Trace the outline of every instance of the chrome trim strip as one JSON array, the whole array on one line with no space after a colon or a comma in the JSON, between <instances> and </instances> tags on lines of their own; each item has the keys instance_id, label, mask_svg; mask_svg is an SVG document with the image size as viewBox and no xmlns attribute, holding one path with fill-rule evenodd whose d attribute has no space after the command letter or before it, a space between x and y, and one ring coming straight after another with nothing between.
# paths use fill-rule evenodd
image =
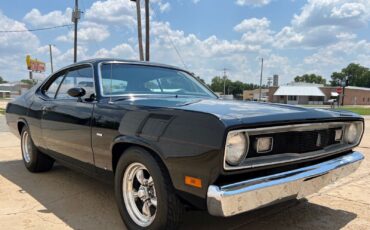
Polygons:
<instances>
[{"instance_id":1,"label":"chrome trim strip","mask_svg":"<svg viewBox=\"0 0 370 230\"><path fill-rule=\"evenodd\" d=\"M356 143L352 144L348 144L344 143L344 138L342 138L341 144L332 145L325 148L325 149L312 152L302 153L282 153L282 154L266 156L270 158L275 157L283 157L288 155L292 157L291 159L279 160L271 160L267 163L251 163L252 158L245 159L239 166L231 166L227 164L225 150L224 155L223 168L228 171L259 167L292 162L314 158L318 156L326 156L337 153L347 151L352 149L360 143L361 139ZM296 131L305 131L324 130L326 129L340 127L345 131L345 126L355 122L359 122L363 125L363 121L350 121L348 122L341 122L309 123L289 125L268 127L249 129L242 129L229 131L228 135L230 134L242 132L248 133L249 136L265 134L269 134L285 132ZM259 159L263 159L264 156L253 158L253 160ZM360 136L360 138L363 135L364 127ZM345 135L345 132L342 134Z\"/></svg>"},{"instance_id":2,"label":"chrome trim strip","mask_svg":"<svg viewBox=\"0 0 370 230\"><path fill-rule=\"evenodd\" d=\"M77 68L81 67L85 65L89 65L92 69L94 90L95 90L95 95L97 98L97 92L96 83L94 66L92 63L86 62L82 62L80 63L75 63L68 66L62 68L52 73L45 79L44 79L40 85L39 87L38 85L37 91L44 87L47 82L56 75L60 73L61 72L65 71L69 72L68 69ZM59 84L58 89L59 91L59 87L63 82L66 75L64 75L61 83ZM55 98L50 98L50 100L58 100Z\"/></svg>"},{"instance_id":3,"label":"chrome trim strip","mask_svg":"<svg viewBox=\"0 0 370 230\"><path fill-rule=\"evenodd\" d=\"M207 201L207 205L208 211L211 215L227 217L269 205L288 199L299 199L305 197L318 191L322 188L354 172L359 166L364 157L360 152L352 152L352 153L314 165L301 168L272 175L248 180L222 186L212 185L208 186Z\"/></svg>"}]
</instances>

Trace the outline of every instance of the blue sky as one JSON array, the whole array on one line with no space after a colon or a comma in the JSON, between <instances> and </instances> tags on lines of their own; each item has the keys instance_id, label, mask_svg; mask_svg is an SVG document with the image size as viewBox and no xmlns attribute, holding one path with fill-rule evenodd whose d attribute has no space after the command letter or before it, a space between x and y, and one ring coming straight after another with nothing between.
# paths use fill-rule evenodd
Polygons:
<instances>
[{"instance_id":1,"label":"blue sky","mask_svg":"<svg viewBox=\"0 0 370 230\"><path fill-rule=\"evenodd\" d=\"M370 44L369 39L370 1L362 0L235 0L151 0L151 23L152 61L160 62L185 67L210 82L213 76L221 74L221 70L225 67L229 69L228 74L231 79L247 82L258 83L260 58L265 59L264 84L272 74L280 74L282 83L288 83L297 75L308 73L318 73L329 79L332 71L339 71L352 61L370 67ZM118 57L128 59L137 59L136 18L135 5L128 0L80 0L80 8L84 12L79 29L79 59L102 57ZM56 69L72 63L72 26L47 31L18 33L0 33L0 75L11 82L28 77L24 59L27 53L48 63L47 72L39 77L45 77L49 72L48 44L54 44L54 56ZM9 30L21 30L70 24L71 10L74 4L74 0L57 1L33 0L34 1L14 0L0 2L0 31ZM175 46L179 52L180 56L175 52Z\"/></svg>"}]
</instances>

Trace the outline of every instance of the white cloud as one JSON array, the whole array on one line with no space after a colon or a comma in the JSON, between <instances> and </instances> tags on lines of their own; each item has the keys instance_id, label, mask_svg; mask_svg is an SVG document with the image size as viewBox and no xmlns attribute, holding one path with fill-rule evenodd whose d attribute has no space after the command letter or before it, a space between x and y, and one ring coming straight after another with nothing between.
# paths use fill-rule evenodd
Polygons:
<instances>
[{"instance_id":1,"label":"white cloud","mask_svg":"<svg viewBox=\"0 0 370 230\"><path fill-rule=\"evenodd\" d=\"M1 55L0 62L0 76L4 77L8 80L13 81L21 77L27 76L25 61L26 54L32 54L37 51L37 49L40 43L39 39L31 32L23 32L21 33L1 33L0 40L0 51ZM0 24L1 30L25 30L27 29L24 23L14 20L6 16L0 11Z\"/></svg>"},{"instance_id":2,"label":"white cloud","mask_svg":"<svg viewBox=\"0 0 370 230\"><path fill-rule=\"evenodd\" d=\"M348 64L348 60L353 60L357 59L359 55L370 54L370 43L364 40L357 41L353 40L346 40L344 41L340 41L336 43L321 49L312 55L306 57L303 61L307 64L311 64L328 66L329 65L338 65L343 67Z\"/></svg>"},{"instance_id":3,"label":"white cloud","mask_svg":"<svg viewBox=\"0 0 370 230\"><path fill-rule=\"evenodd\" d=\"M238 32L243 32L251 30L256 30L268 28L270 25L270 21L266 18L265 17L260 19L257 18L245 19L240 23L234 27L234 30Z\"/></svg>"},{"instance_id":4,"label":"white cloud","mask_svg":"<svg viewBox=\"0 0 370 230\"><path fill-rule=\"evenodd\" d=\"M191 1L195 4L197 4L201 1L199 0L193 0Z\"/></svg>"},{"instance_id":5,"label":"white cloud","mask_svg":"<svg viewBox=\"0 0 370 230\"><path fill-rule=\"evenodd\" d=\"M245 19L240 23L234 27L234 30L238 32L242 32L243 33L241 41L247 44L253 43L254 44L260 44L269 43L273 41L273 36L272 36L274 32L269 29L271 23L266 17L260 19L256 18Z\"/></svg>"},{"instance_id":6,"label":"white cloud","mask_svg":"<svg viewBox=\"0 0 370 230\"><path fill-rule=\"evenodd\" d=\"M239 5L244 6L248 5L253 6L261 6L269 4L272 1L270 0L236 0L236 4Z\"/></svg>"},{"instance_id":7,"label":"white cloud","mask_svg":"<svg viewBox=\"0 0 370 230\"><path fill-rule=\"evenodd\" d=\"M299 14L295 14L290 26L285 26L276 36L275 47L282 48L308 48L323 47L337 42L342 39L347 39L343 36L343 32L349 34L353 34L355 30L366 26L370 18L370 1L364 0L354 0L350 3L346 0L308 0Z\"/></svg>"},{"instance_id":8,"label":"white cloud","mask_svg":"<svg viewBox=\"0 0 370 230\"><path fill-rule=\"evenodd\" d=\"M65 52L57 56L55 56L55 63L59 66L57 67L62 67L72 63L74 55L74 49L72 48L65 51ZM82 46L79 45L77 48L78 56L78 60L84 60L92 58L93 57L88 54L88 50L86 47Z\"/></svg>"},{"instance_id":9,"label":"white cloud","mask_svg":"<svg viewBox=\"0 0 370 230\"><path fill-rule=\"evenodd\" d=\"M95 51L94 57L101 58L114 58L131 59L135 59L137 58L137 54L134 50L129 44L124 43L114 47L110 50L104 48L99 50L96 53Z\"/></svg>"},{"instance_id":10,"label":"white cloud","mask_svg":"<svg viewBox=\"0 0 370 230\"><path fill-rule=\"evenodd\" d=\"M119 24L133 29L136 25L136 7L135 2L128 0L101 0L93 3L91 7L87 9L85 15L85 19L90 21L107 24L114 24L121 23ZM152 0L150 5L157 5L161 13L169 11L171 7L170 3L162 0ZM142 16L144 16L144 4L141 4L142 12ZM151 8L151 17L155 15L155 11Z\"/></svg>"},{"instance_id":11,"label":"white cloud","mask_svg":"<svg viewBox=\"0 0 370 230\"><path fill-rule=\"evenodd\" d=\"M334 7L332 10L331 15L331 17L336 18L352 18L360 16L367 13L366 12L365 6L364 4L356 3L344 3L344 4L338 7Z\"/></svg>"},{"instance_id":12,"label":"white cloud","mask_svg":"<svg viewBox=\"0 0 370 230\"><path fill-rule=\"evenodd\" d=\"M110 32L106 26L95 23L88 22L84 22L80 23L80 27L78 30L78 40L82 42L87 42L91 41L100 42L106 39L110 36ZM70 31L67 35L62 35L57 37L56 39L57 41L66 42L73 42L74 35L74 31Z\"/></svg>"},{"instance_id":13,"label":"white cloud","mask_svg":"<svg viewBox=\"0 0 370 230\"><path fill-rule=\"evenodd\" d=\"M90 8L86 10L85 17L86 20L102 23L119 23L124 26L132 27L136 25L136 12L135 3L128 0L107 0L105 1L98 1L94 2Z\"/></svg>"},{"instance_id":14,"label":"white cloud","mask_svg":"<svg viewBox=\"0 0 370 230\"><path fill-rule=\"evenodd\" d=\"M169 2L166 2L164 3L160 1L158 4L159 4L159 8L161 13L166 12L168 12L169 11L171 7Z\"/></svg>"},{"instance_id":15,"label":"white cloud","mask_svg":"<svg viewBox=\"0 0 370 230\"><path fill-rule=\"evenodd\" d=\"M366 25L370 17L370 1L364 0L353 0L349 4L347 0L309 0L305 5L299 15L295 15L293 21L293 25L299 27L315 27L319 26L332 25L350 29L354 27L361 27Z\"/></svg>"},{"instance_id":16,"label":"white cloud","mask_svg":"<svg viewBox=\"0 0 370 230\"><path fill-rule=\"evenodd\" d=\"M24 16L23 20L27 23L32 25L33 26L42 27L51 26L55 26L71 24L71 18L72 10L71 8L67 8L64 13L60 11L53 11L43 15L41 13L38 9L33 9Z\"/></svg>"}]
</instances>

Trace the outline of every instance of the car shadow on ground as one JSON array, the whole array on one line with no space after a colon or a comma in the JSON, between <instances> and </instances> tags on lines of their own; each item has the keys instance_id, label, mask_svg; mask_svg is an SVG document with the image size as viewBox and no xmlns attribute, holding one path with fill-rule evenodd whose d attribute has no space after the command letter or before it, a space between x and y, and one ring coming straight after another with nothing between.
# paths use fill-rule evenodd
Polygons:
<instances>
[{"instance_id":1,"label":"car shadow on ground","mask_svg":"<svg viewBox=\"0 0 370 230\"><path fill-rule=\"evenodd\" d=\"M43 207L30 211L42 213L52 213L73 229L126 229L121 220L115 203L113 187L110 185L73 171L63 166L56 164L51 172L36 174L29 173L25 168L22 161L18 160L16 161L0 162L0 175L21 188L18 192L28 194L38 201ZM356 218L356 214L340 210L336 210L323 206L311 203L306 200L299 201L291 201L258 210L229 218L211 217L206 211L190 211L185 214L184 221L181 229L298 229L339 229L343 227L351 221ZM16 213L25 211L22 209L18 210L11 210ZM28 203L24 200L25 205Z\"/></svg>"}]
</instances>

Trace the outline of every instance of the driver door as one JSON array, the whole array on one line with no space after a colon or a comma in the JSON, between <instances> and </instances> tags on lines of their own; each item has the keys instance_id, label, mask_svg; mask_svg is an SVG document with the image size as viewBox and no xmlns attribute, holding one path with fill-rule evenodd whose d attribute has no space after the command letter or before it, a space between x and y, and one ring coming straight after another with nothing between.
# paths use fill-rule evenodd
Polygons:
<instances>
[{"instance_id":1,"label":"driver door","mask_svg":"<svg viewBox=\"0 0 370 230\"><path fill-rule=\"evenodd\" d=\"M47 101L47 103L42 109L42 116L41 125L43 138L49 151L55 154L60 154L59 157L63 157L67 156L66 160L74 159L89 164L94 164L94 161L91 144L91 120L95 102L94 98L95 92L93 74L93 68L89 65L84 65L68 69L53 99ZM68 95L68 90L75 87L85 88L86 94L80 99Z\"/></svg>"}]
</instances>

